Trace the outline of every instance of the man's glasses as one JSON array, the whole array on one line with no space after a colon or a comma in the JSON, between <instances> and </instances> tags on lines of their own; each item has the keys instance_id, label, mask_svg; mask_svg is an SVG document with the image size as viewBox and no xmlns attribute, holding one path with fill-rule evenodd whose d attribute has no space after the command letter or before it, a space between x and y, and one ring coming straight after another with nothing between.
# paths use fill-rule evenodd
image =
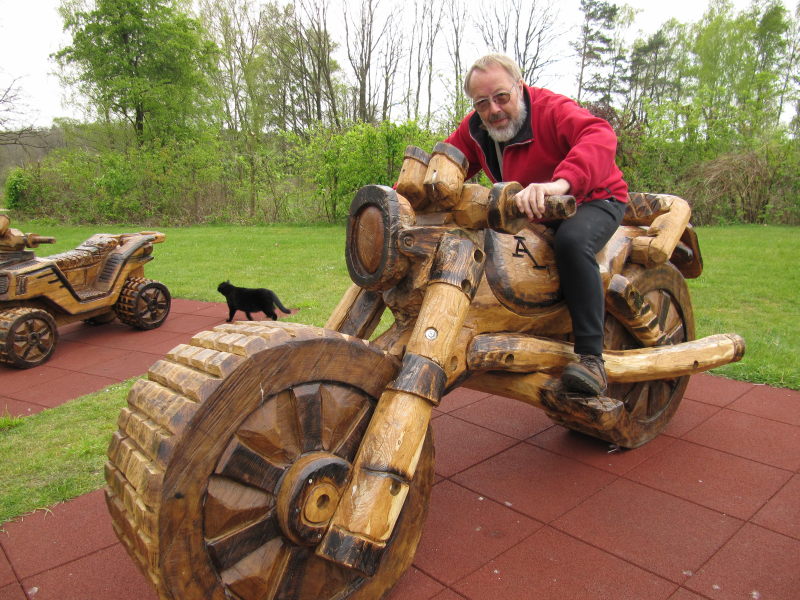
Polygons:
<instances>
[{"instance_id":1,"label":"man's glasses","mask_svg":"<svg viewBox=\"0 0 800 600\"><path fill-rule=\"evenodd\" d=\"M511 98L511 91L503 91L493 95L489 98L487 97L476 100L473 103L473 108L480 113L486 110L490 107L490 100L499 106L503 106L509 102Z\"/></svg>"}]
</instances>

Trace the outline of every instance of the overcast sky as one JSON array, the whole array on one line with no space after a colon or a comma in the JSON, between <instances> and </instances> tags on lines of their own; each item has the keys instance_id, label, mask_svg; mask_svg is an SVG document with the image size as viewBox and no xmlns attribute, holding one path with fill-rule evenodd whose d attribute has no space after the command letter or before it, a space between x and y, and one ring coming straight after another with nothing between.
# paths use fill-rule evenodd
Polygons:
<instances>
[{"instance_id":1,"label":"overcast sky","mask_svg":"<svg viewBox=\"0 0 800 600\"><path fill-rule=\"evenodd\" d=\"M63 105L64 93L55 74L56 66L48 56L69 43L69 36L62 31L62 23L57 10L61 0L0 0L0 86L4 89L15 78L23 96L24 121L41 126L49 126L54 117L64 116L81 117ZM627 0L627 4L640 11L632 30L635 36L636 32L652 33L663 23L673 17L682 22L698 21L708 6L708 0ZM579 0L563 0L559 4L561 18L566 23L578 23L580 19ZM733 0L737 11L750 6L750 0ZM478 7L486 0L467 0ZM565 93L572 93L568 90L556 90Z\"/></svg>"}]
</instances>

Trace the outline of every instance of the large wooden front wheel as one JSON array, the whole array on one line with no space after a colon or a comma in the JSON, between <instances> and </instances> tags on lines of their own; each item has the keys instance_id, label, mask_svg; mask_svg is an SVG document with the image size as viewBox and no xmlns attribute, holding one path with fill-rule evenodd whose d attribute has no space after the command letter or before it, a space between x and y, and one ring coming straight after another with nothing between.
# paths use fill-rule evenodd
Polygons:
<instances>
[{"instance_id":1,"label":"large wooden front wheel","mask_svg":"<svg viewBox=\"0 0 800 600\"><path fill-rule=\"evenodd\" d=\"M689 381L689 376L632 383L610 383L606 396L622 401L625 411L612 432L597 434L628 448L638 447L651 440L662 431L677 410ZM637 265L630 266L624 274L647 300L658 318L659 329L664 335L662 345L675 344L695 339L695 327L692 307L688 289L683 276L669 263L646 269ZM605 348L611 350L622 350L640 348L642 344L633 337L617 319L607 313L605 327Z\"/></svg>"},{"instance_id":2,"label":"large wooden front wheel","mask_svg":"<svg viewBox=\"0 0 800 600\"><path fill-rule=\"evenodd\" d=\"M107 500L116 532L164 599L308 600L381 598L409 566L421 534L433 477L433 449L429 431L407 501L376 575L371 578L317 556L314 551L348 481L352 463L380 393L397 372L399 362L360 339L317 328L281 323L225 324L195 337L190 344L178 347L151 368L148 379L135 383L109 449Z\"/></svg>"}]
</instances>

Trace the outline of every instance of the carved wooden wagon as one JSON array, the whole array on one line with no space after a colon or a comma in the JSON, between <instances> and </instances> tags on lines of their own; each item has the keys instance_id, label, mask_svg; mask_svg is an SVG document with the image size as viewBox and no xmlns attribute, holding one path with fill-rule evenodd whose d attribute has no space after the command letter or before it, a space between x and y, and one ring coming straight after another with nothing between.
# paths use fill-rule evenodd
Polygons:
<instances>
[{"instance_id":1,"label":"carved wooden wagon","mask_svg":"<svg viewBox=\"0 0 800 600\"><path fill-rule=\"evenodd\" d=\"M58 326L82 320L92 324L105 324L117 318L136 328L145 330L159 327L168 316L171 298L168 289L160 282L144 278L144 264L152 259L153 244L164 241L164 234L150 231L125 234L95 234L76 248L63 253L40 258L27 248L36 248L39 244L55 242L55 238L23 233L11 227L9 216L0 214L0 363L19 368L30 368L43 363L53 355L58 339Z\"/></svg>"},{"instance_id":2,"label":"carved wooden wagon","mask_svg":"<svg viewBox=\"0 0 800 600\"><path fill-rule=\"evenodd\" d=\"M420 538L432 483L434 453L429 425L431 410L448 390L461 386L500 394L541 407L555 422L626 447L643 445L661 431L677 409L691 374L740 359L745 348L740 336L725 334L695 340L694 320L685 278L701 274L701 258L687 203L673 196L633 194L625 222L598 257L607 292L606 361L610 385L606 396L593 398L565 395L558 381L564 366L573 360L570 319L560 295L549 230L543 225L527 226L511 200L519 184L496 184L492 189L464 183L465 163L457 149L440 143L431 155L409 147L397 187L367 186L357 193L350 208L345 259L353 282L323 329L288 323L238 322L203 332L171 352L134 385L109 449L107 500L117 534L164 599L379 599L409 566ZM574 198L550 198L550 217L565 218L574 208ZM393 317L391 326L379 335L375 332L387 307Z\"/></svg>"}]
</instances>

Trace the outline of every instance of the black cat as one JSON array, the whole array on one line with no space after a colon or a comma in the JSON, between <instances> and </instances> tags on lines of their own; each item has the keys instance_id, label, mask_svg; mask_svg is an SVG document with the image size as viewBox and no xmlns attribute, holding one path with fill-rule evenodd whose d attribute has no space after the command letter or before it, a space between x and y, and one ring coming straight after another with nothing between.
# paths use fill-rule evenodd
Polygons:
<instances>
[{"instance_id":1,"label":"black cat","mask_svg":"<svg viewBox=\"0 0 800 600\"><path fill-rule=\"evenodd\" d=\"M249 288L237 287L227 281L220 284L217 289L226 299L229 310L227 322L231 322L237 310L245 312L247 319L252 321L251 312L263 312L273 320L277 320L275 306L286 314L290 314L289 309L285 308L273 291L263 288Z\"/></svg>"}]
</instances>

